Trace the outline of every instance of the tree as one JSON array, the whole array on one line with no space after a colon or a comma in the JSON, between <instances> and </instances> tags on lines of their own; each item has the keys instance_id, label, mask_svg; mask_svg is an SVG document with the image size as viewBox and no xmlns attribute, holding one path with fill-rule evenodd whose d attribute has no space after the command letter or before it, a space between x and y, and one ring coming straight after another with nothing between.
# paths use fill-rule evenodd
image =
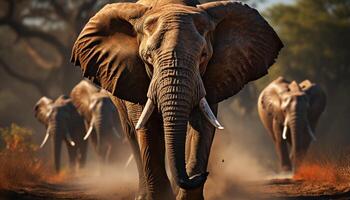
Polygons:
<instances>
[{"instance_id":1,"label":"tree","mask_svg":"<svg viewBox=\"0 0 350 200\"><path fill-rule=\"evenodd\" d=\"M0 126L8 126L14 121L22 125L27 125L33 127L32 123L35 122L32 115L32 107L39 97L44 95L54 98L62 94L69 94L70 90L81 78L81 74L80 69L74 68L70 62L70 54L73 43L87 20L103 6L108 3L112 3L112 0L30 0L4 0L0 2L0 73Z\"/></svg>"},{"instance_id":2,"label":"tree","mask_svg":"<svg viewBox=\"0 0 350 200\"><path fill-rule=\"evenodd\" d=\"M110 2L107 0L100 1L94 0L85 0L81 1L65 0L61 1L53 0L34 0L30 1L22 0L7 0L1 3L2 15L0 19L0 26L6 30L1 32L3 37L11 37L12 41L0 52L0 66L7 74L24 83L33 85L39 91L41 95L50 95L54 96L63 93L67 93L72 85L78 80L79 75L78 70L74 71L69 62L71 47L83 25L101 6ZM25 60L25 63L21 63L21 60Z\"/></svg>"}]
</instances>

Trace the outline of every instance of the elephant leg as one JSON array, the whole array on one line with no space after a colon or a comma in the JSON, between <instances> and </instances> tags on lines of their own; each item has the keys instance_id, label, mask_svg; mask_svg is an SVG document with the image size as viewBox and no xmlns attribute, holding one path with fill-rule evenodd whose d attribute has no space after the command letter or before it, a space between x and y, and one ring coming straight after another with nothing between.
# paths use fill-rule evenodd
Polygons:
<instances>
[{"instance_id":1,"label":"elephant leg","mask_svg":"<svg viewBox=\"0 0 350 200\"><path fill-rule=\"evenodd\" d=\"M287 140L282 139L282 128L280 124L278 122L274 121L273 124L273 130L275 137L275 146L276 152L280 162L279 164L280 168L280 170L284 172L288 172L292 170L291 162L289 156L288 149L288 145Z\"/></svg>"},{"instance_id":2,"label":"elephant leg","mask_svg":"<svg viewBox=\"0 0 350 200\"><path fill-rule=\"evenodd\" d=\"M187 172L190 177L196 174L206 172L211 148L215 133L215 129L202 114L198 107L196 108L191 115L191 119L190 123L191 127L188 133L186 144L186 154L187 162L186 169L187 167ZM203 192L204 186L203 186L193 190L188 190L180 189L177 195L177 200L203 200L204 198ZM216 116L218 107L217 104L211 106L212 111Z\"/></svg>"},{"instance_id":3,"label":"elephant leg","mask_svg":"<svg viewBox=\"0 0 350 200\"><path fill-rule=\"evenodd\" d=\"M160 117L153 114L148 121L146 127L142 129L137 132L141 151L143 168L145 175L147 183L147 187L148 191L147 193L148 199L157 199L161 200L166 199L168 200L175 199L174 195L172 191L171 185L166 173L165 166L165 155L164 134L162 124Z\"/></svg>"},{"instance_id":4,"label":"elephant leg","mask_svg":"<svg viewBox=\"0 0 350 200\"><path fill-rule=\"evenodd\" d=\"M110 152L108 158L108 162L111 164L116 163L121 161L123 157L122 152L123 154L122 147L123 149L123 144L121 144L121 141L115 141L117 139L112 139L110 140L114 141L109 144L110 146Z\"/></svg>"},{"instance_id":5,"label":"elephant leg","mask_svg":"<svg viewBox=\"0 0 350 200\"><path fill-rule=\"evenodd\" d=\"M77 154L78 156L77 148L75 147L68 146L70 145L67 141L67 144L66 144L68 148L66 149L68 149L69 165L72 172L75 172L77 163Z\"/></svg>"},{"instance_id":6,"label":"elephant leg","mask_svg":"<svg viewBox=\"0 0 350 200\"><path fill-rule=\"evenodd\" d=\"M129 141L134 159L135 160L138 171L139 184L138 187L138 192L135 198L135 200L142 200L146 199L147 193L147 187L145 175L144 175L142 166L140 149L139 146L136 136L136 134L134 126L131 120L129 119L127 109L124 101L121 100L116 98L112 99L117 108L122 128L126 137Z\"/></svg>"},{"instance_id":7,"label":"elephant leg","mask_svg":"<svg viewBox=\"0 0 350 200\"><path fill-rule=\"evenodd\" d=\"M109 162L110 150L111 148L106 141L101 140L98 148L99 166L100 171L100 175L102 175L103 176L108 175L107 168Z\"/></svg>"},{"instance_id":8,"label":"elephant leg","mask_svg":"<svg viewBox=\"0 0 350 200\"><path fill-rule=\"evenodd\" d=\"M99 147L99 154L101 161L103 164L107 164L109 160L110 152L111 148L109 144L108 145L107 141L101 140Z\"/></svg>"}]
</instances>

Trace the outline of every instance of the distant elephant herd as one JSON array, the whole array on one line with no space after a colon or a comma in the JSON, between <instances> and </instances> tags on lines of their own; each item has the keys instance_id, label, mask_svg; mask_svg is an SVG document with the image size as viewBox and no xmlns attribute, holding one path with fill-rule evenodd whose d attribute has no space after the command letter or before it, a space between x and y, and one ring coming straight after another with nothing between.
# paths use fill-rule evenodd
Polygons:
<instances>
[{"instance_id":1,"label":"distant elephant herd","mask_svg":"<svg viewBox=\"0 0 350 200\"><path fill-rule=\"evenodd\" d=\"M71 165L85 166L87 139L90 138L102 162L107 162L116 147L116 141L124 136L128 140L137 166L139 178L139 187L135 199L204 199L203 190L208 174L207 169L210 151L216 129L224 129L216 118L219 103L239 92L245 84L265 76L269 68L275 61L283 45L275 31L256 10L242 3L230 1L220 1L202 4L195 0L141 0L136 3L116 3L107 5L88 21L78 37L73 47L71 61L75 65L80 67L84 76L92 82L83 81L73 88L70 97L62 96L55 100L44 97L39 100L35 107L35 116L46 126L47 132L42 147L50 136L54 138L56 171L59 170L61 142L65 142L67 146ZM295 171L301 162L311 141L316 140L315 127L326 104L326 95L318 85L308 80L299 83L279 77L267 86L262 92L258 100L258 109L261 120L273 139L282 171ZM118 112L123 134L116 132L116 114ZM165 166L167 161L171 174L171 182L168 177Z\"/></svg>"},{"instance_id":2,"label":"distant elephant herd","mask_svg":"<svg viewBox=\"0 0 350 200\"><path fill-rule=\"evenodd\" d=\"M63 142L67 145L70 167L74 170L77 166L84 167L86 161L87 147L87 140L90 136L93 145L98 155L100 161L105 164L117 157L115 155L122 140L122 134L117 132L118 121L118 113L110 97L107 92L98 88L88 81L83 80L73 88L69 97L65 95L61 95L55 101L46 97L41 97L34 107L35 117L46 127L47 131L43 141L40 146L42 148L45 144L50 136L54 138L54 159L56 172L60 172L60 167L61 147Z\"/></svg>"}]
</instances>

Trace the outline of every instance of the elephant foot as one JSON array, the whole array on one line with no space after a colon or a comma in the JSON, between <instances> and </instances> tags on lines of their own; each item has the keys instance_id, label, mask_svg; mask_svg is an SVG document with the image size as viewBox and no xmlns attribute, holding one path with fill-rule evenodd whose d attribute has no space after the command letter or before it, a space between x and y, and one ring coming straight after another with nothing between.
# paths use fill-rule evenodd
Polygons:
<instances>
[{"instance_id":1,"label":"elephant foot","mask_svg":"<svg viewBox=\"0 0 350 200\"><path fill-rule=\"evenodd\" d=\"M177 195L176 200L204 200L203 191L203 187L202 187L191 190L188 190L180 189Z\"/></svg>"},{"instance_id":2,"label":"elephant foot","mask_svg":"<svg viewBox=\"0 0 350 200\"><path fill-rule=\"evenodd\" d=\"M280 166L282 167L280 168L282 173L288 173L292 172L292 166L289 164L285 164Z\"/></svg>"},{"instance_id":3,"label":"elephant foot","mask_svg":"<svg viewBox=\"0 0 350 200\"><path fill-rule=\"evenodd\" d=\"M282 166L281 171L285 173L288 172L292 172L292 168L289 166Z\"/></svg>"}]
</instances>

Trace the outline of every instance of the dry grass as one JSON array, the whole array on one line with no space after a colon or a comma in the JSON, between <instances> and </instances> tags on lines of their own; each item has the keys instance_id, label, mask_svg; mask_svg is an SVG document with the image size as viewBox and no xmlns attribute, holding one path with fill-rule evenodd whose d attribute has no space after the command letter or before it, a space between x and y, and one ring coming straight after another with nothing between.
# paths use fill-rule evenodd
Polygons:
<instances>
[{"instance_id":1,"label":"dry grass","mask_svg":"<svg viewBox=\"0 0 350 200\"><path fill-rule=\"evenodd\" d=\"M0 150L0 189L15 187L31 183L42 181L47 173L47 171L42 162L36 157L37 146L33 145L31 141L32 132L28 130L20 127L16 125L12 125L11 127L7 128L1 128L0 133L2 146Z\"/></svg>"}]
</instances>

